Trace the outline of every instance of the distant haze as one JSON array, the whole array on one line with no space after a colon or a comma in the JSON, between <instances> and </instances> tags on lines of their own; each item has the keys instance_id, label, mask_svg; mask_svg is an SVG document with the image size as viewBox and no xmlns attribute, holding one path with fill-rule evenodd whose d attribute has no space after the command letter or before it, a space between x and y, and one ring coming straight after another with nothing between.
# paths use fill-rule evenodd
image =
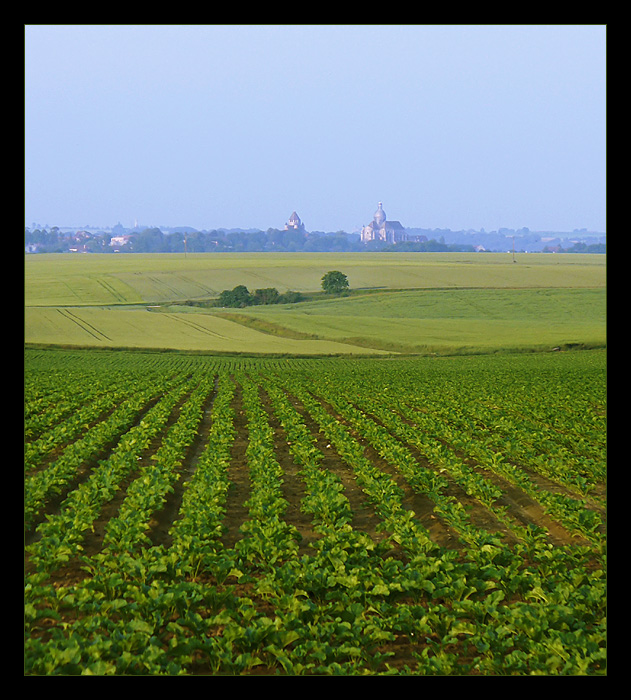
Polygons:
<instances>
[{"instance_id":1,"label":"distant haze","mask_svg":"<svg viewBox=\"0 0 631 700\"><path fill-rule=\"evenodd\" d=\"M410 228L469 230L529 227L531 231L606 231L606 25L362 25L26 25L25 34L25 223L53 226L132 226L137 221L149 226L190 226L204 231L216 228L281 228L295 210L308 230L353 232L370 222L380 200L389 217Z\"/></svg>"}]
</instances>

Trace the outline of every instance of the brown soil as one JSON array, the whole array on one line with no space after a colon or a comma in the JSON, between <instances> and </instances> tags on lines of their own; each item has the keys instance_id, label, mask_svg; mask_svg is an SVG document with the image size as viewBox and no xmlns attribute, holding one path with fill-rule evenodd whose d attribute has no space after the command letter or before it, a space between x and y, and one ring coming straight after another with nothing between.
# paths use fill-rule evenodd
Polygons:
<instances>
[{"instance_id":1,"label":"brown soil","mask_svg":"<svg viewBox=\"0 0 631 700\"><path fill-rule=\"evenodd\" d=\"M125 498L130 485L137 477L143 464L147 463L160 448L165 432L176 422L181 409L189 395L185 394L171 412L161 433L153 438L138 460L136 469L124 478L119 489L113 499L104 506L98 518L93 524L93 530L88 532L83 544L84 550L84 556L91 556L101 551L107 525L112 518L116 517Z\"/></svg>"},{"instance_id":2,"label":"brown soil","mask_svg":"<svg viewBox=\"0 0 631 700\"><path fill-rule=\"evenodd\" d=\"M169 546L172 540L169 531L173 523L177 520L184 493L184 483L195 471L198 461L205 449L212 422L212 409L216 395L218 379L216 380L214 388L207 397L204 403L202 416L195 439L189 447L178 471L178 479L173 485L173 491L168 494L164 505L151 521L148 536L153 545Z\"/></svg>"},{"instance_id":3,"label":"brown soil","mask_svg":"<svg viewBox=\"0 0 631 700\"><path fill-rule=\"evenodd\" d=\"M70 493L88 479L92 471L102 459L106 459L122 437L122 432L104 446L81 465L73 479L68 482L62 492L50 499L34 521L33 524L25 534L25 542L27 546L37 538L36 527L45 520L47 515L51 515L59 510L60 506ZM146 404L138 414L133 424L128 427L124 432L139 424L144 416L158 401L160 397L156 396ZM52 463L53 459L46 459L46 464ZM59 448L58 452L63 451Z\"/></svg>"},{"instance_id":4,"label":"brown soil","mask_svg":"<svg viewBox=\"0 0 631 700\"><path fill-rule=\"evenodd\" d=\"M381 522L365 494L357 483L355 475L351 467L347 465L334 447L328 441L299 399L291 395L286 396L296 410L300 413L302 419L314 438L316 447L325 455L321 462L322 467L336 473L344 487L344 493L349 502L352 515L351 525L354 529L367 535L375 542L381 542L387 536L382 532L378 531L378 527Z\"/></svg>"},{"instance_id":5,"label":"brown soil","mask_svg":"<svg viewBox=\"0 0 631 700\"><path fill-rule=\"evenodd\" d=\"M247 519L249 513L245 504L250 495L250 486L246 454L248 443L248 436L247 419L242 402L241 390L238 383L232 403L232 408L235 414L234 426L236 434L232 449L230 465L228 471L228 478L231 484L227 494L226 511L224 522L225 531L222 540L225 547L232 548L240 536L239 528Z\"/></svg>"},{"instance_id":6,"label":"brown soil","mask_svg":"<svg viewBox=\"0 0 631 700\"><path fill-rule=\"evenodd\" d=\"M263 405L268 414L270 426L273 430L275 435L275 446L276 458L284 472L282 489L284 497L288 504L285 514L285 520L296 528L301 537L299 548L299 555L311 553L310 545L319 538L318 533L314 530L310 516L301 510L300 503L306 495L304 484L299 474L299 467L294 461L289 449L287 435L274 413L268 395L261 389L259 393Z\"/></svg>"},{"instance_id":7,"label":"brown soil","mask_svg":"<svg viewBox=\"0 0 631 700\"><path fill-rule=\"evenodd\" d=\"M241 536L239 528L248 519L248 510L245 504L251 494L246 453L249 435L240 385L236 381L233 402L235 438L232 448L228 476L231 486L227 495L222 544L232 549ZM299 413L323 455L322 466L338 475L343 485L353 513L352 527L368 536L376 543L383 542L388 535L379 529L380 518L360 487L352 470L344 461L297 398L287 393L288 399ZM274 413L268 394L261 387L259 394L275 436L275 455L283 470L283 493L288 505L284 518L300 533L299 555L309 554L318 537L310 518L299 508L306 491L298 467L291 456L285 431ZM365 456L396 483L404 491L403 506L411 511L437 544L448 549L461 549L463 545L458 536L439 515L429 497L415 492L403 476L388 462L327 403L319 401L327 411L345 425L346 429L362 444ZM468 460L469 465L480 472L500 488L503 494L498 504L506 507L509 515L516 523L544 528L552 544L585 543L547 515L539 504L520 489ZM211 424L211 412L217 387L207 397L197 436L191 445L180 469L181 476L164 506L152 521L149 536L153 545L169 546L168 531L176 518L182 500L183 482L193 474L206 443ZM503 525L492 512L443 473L449 484L445 494L460 500L474 526L502 536L508 545L517 542L517 533ZM105 529L110 519L116 516L130 483L138 474L134 473L127 476L116 495L103 509L95 523L93 532L87 531L84 543L84 555L94 555L101 550ZM413 652L420 653L424 644L402 635L381 649L394 652L387 662L393 667L415 664ZM54 585L72 585L88 575L79 559L69 563L54 574ZM140 466L159 449L164 430L141 455ZM541 488L560 491L562 487L530 472L529 477ZM86 478L98 461L96 457L81 470L74 484L69 485L69 491ZM406 444L421 469L435 469L414 447ZM385 555L405 558L402 551L394 546ZM177 419L181 404L173 409L166 428ZM252 671L252 676L272 673L271 669L261 667ZM206 672L203 662L191 672L202 675ZM54 502L45 512L52 513L59 504ZM247 595L254 597L254 591L247 590ZM268 604L261 599L262 610Z\"/></svg>"},{"instance_id":8,"label":"brown soil","mask_svg":"<svg viewBox=\"0 0 631 700\"><path fill-rule=\"evenodd\" d=\"M248 519L248 510L245 504L251 494L246 453L249 438L246 417L239 384L235 382L233 404L235 435L228 474L231 485L227 495L222 544L231 549L241 536L239 527ZM352 527L379 543L388 535L377 528L381 522L369 500L358 484L354 473L327 440L298 398L287 393L288 399L299 413L323 455L322 466L335 472L341 480L353 514ZM459 550L463 545L456 534L436 511L433 501L427 496L416 492L394 466L380 456L369 442L355 431L328 403L320 400L321 405L344 426L363 447L365 456L382 471L390 476L403 492L403 506L414 512L416 518L438 545ZM275 436L275 455L283 470L283 493L288 504L285 518L301 535L299 554L308 554L318 536L308 515L302 512L300 504L305 494L304 485L289 449L285 433L273 411L268 395L261 387L259 394ZM543 507L513 484L467 460L469 465L500 488L503 495L498 501L515 523L543 528L552 544L585 543L581 538L569 532L545 513ZM180 468L180 476L165 504L150 523L149 537L152 544L168 546L170 542L168 531L176 518L182 500L183 482L194 472L199 457L205 446L211 423L211 412L215 394L214 390L207 398L197 436ZM452 496L463 504L473 525L502 537L507 544L516 543L517 535L507 527L486 507L443 473L448 482L446 496ZM118 512L129 485L137 475L137 471L126 476L113 499L104 506L91 531L87 531L84 543L84 555L90 556L100 552L107 524ZM83 467L65 494L49 504L42 516L55 511L68 493L88 477L92 469L105 454L97 456ZM138 463L139 468L160 448L163 432L145 450ZM435 469L414 446L406 444L421 469ZM560 491L562 487L538 475L528 473L541 488ZM169 417L165 430L177 419L184 397ZM77 563L66 566L66 575L73 571L78 575ZM27 544L37 538L34 530L27 534ZM375 416L369 417L383 427ZM391 555L402 555L393 550ZM595 506L603 515L603 509Z\"/></svg>"}]
</instances>

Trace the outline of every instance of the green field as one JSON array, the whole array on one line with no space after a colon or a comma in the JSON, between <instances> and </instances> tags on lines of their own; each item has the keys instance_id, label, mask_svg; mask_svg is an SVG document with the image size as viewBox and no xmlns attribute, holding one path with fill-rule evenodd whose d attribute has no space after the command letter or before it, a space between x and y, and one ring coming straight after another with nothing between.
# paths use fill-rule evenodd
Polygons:
<instances>
[{"instance_id":1,"label":"green field","mask_svg":"<svg viewBox=\"0 0 631 700\"><path fill-rule=\"evenodd\" d=\"M133 255L32 255L25 258L25 339L28 344L91 347L166 349L208 352L323 355L336 354L378 354L384 352L437 354L549 349L569 345L604 346L606 342L606 256L599 255L522 254L514 264L509 254L374 254L255 254ZM280 291L319 292L322 274L334 268L348 276L353 295L343 298L322 298L297 304L259 307L227 312L184 306L183 302L213 299L223 290L242 284L251 290L274 286Z\"/></svg>"},{"instance_id":2,"label":"green field","mask_svg":"<svg viewBox=\"0 0 631 700\"><path fill-rule=\"evenodd\" d=\"M320 358L247 358L164 352L34 349L25 351L25 514L24 673L30 676L113 675L136 676L208 675L603 676L607 674L606 350L452 357Z\"/></svg>"},{"instance_id":3,"label":"green field","mask_svg":"<svg viewBox=\"0 0 631 700\"><path fill-rule=\"evenodd\" d=\"M466 290L421 290L298 304L259 307L238 312L244 318L264 321L270 324L269 329L282 333L284 329L362 346L402 352L458 352L506 349L549 349L556 346L579 345L599 346L604 343L605 290L591 289L470 289Z\"/></svg>"},{"instance_id":4,"label":"green field","mask_svg":"<svg viewBox=\"0 0 631 700\"><path fill-rule=\"evenodd\" d=\"M25 624L24 669L26 675L198 675L603 676L607 674L606 257L582 255L505 255L493 254L209 255L32 255L25 261ZM295 304L219 309L208 302L237 285L304 292L307 299ZM346 273L353 291L346 297L320 294L321 276L332 268Z\"/></svg>"},{"instance_id":5,"label":"green field","mask_svg":"<svg viewBox=\"0 0 631 700\"><path fill-rule=\"evenodd\" d=\"M266 334L212 314L196 313L165 313L149 312L145 309L83 308L35 308L26 310L26 339L38 344L51 345L109 347L124 347L142 349L166 349L233 353L240 352L283 354L321 354L325 355L358 351L349 345L325 340L299 340Z\"/></svg>"}]
</instances>

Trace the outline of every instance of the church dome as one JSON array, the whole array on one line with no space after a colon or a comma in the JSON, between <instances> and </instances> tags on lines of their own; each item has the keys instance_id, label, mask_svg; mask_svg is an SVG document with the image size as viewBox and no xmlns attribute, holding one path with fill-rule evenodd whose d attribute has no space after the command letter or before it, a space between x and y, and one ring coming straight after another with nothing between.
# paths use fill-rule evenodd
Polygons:
<instances>
[{"instance_id":1,"label":"church dome","mask_svg":"<svg viewBox=\"0 0 631 700\"><path fill-rule=\"evenodd\" d=\"M380 201L378 204L378 209L374 215L374 222L380 226L386 221L386 215L382 207L382 203Z\"/></svg>"}]
</instances>

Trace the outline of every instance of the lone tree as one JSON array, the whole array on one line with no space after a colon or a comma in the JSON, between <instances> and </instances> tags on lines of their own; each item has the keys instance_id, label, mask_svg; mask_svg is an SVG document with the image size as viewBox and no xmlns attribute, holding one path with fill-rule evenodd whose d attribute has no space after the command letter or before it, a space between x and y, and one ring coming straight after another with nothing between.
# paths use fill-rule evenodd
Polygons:
<instances>
[{"instance_id":1,"label":"lone tree","mask_svg":"<svg viewBox=\"0 0 631 700\"><path fill-rule=\"evenodd\" d=\"M346 275L339 271L328 271L322 278L322 287L325 292L331 294L340 294L349 290L349 283Z\"/></svg>"}]
</instances>

